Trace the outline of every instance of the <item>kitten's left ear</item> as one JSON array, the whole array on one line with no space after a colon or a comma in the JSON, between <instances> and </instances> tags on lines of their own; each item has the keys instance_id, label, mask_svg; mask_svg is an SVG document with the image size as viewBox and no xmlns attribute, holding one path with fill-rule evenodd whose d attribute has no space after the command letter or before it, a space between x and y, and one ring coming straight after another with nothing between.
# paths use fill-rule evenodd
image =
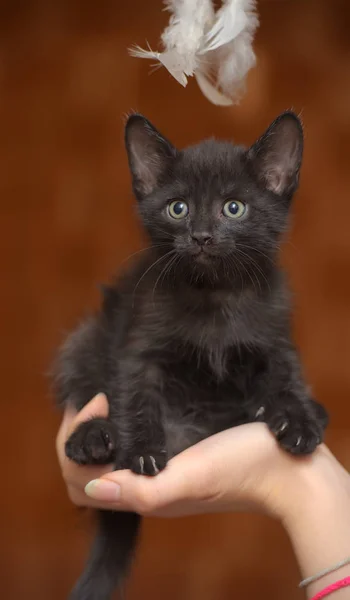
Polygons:
<instances>
[{"instance_id":1,"label":"kitten's left ear","mask_svg":"<svg viewBox=\"0 0 350 600\"><path fill-rule=\"evenodd\" d=\"M303 151L303 130L301 120L292 112L285 112L280 115L270 126L267 130L251 148L248 152L248 158L252 163L254 172L258 177L260 182L268 189L274 193L281 196L286 194L289 195L293 193L297 187L298 183Z\"/></svg>"},{"instance_id":2,"label":"kitten's left ear","mask_svg":"<svg viewBox=\"0 0 350 600\"><path fill-rule=\"evenodd\" d=\"M171 164L178 152L171 143L143 116L139 114L133 114L128 118L125 129L125 142L133 183L134 192L139 200L153 192L171 168Z\"/></svg>"}]
</instances>

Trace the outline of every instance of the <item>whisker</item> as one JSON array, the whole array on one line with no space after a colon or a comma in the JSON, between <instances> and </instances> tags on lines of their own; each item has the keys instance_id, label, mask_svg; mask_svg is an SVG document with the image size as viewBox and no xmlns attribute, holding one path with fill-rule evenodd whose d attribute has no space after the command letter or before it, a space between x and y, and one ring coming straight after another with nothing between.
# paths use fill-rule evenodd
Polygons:
<instances>
[{"instance_id":1,"label":"whisker","mask_svg":"<svg viewBox=\"0 0 350 600\"><path fill-rule=\"evenodd\" d=\"M132 307L134 307L134 302L136 290L137 290L141 282L150 270L154 267L161 261L167 257L168 257L170 253L174 252L174 250L172 250L163 255L160 257L150 265L142 275L138 281L133 291L132 296Z\"/></svg>"},{"instance_id":2,"label":"whisker","mask_svg":"<svg viewBox=\"0 0 350 600\"><path fill-rule=\"evenodd\" d=\"M242 260L239 261L241 268L242 266L245 272L248 276L253 286L253 288L256 292L257 290L257 289L253 279L249 270L246 266ZM261 293L261 288L260 284L259 279L258 280L255 274L255 279L258 283L259 285L260 291ZM238 253L243 255L244 258L246 255L240 251L238 249L237 251ZM240 259L237 256L238 260Z\"/></svg>"},{"instance_id":3,"label":"whisker","mask_svg":"<svg viewBox=\"0 0 350 600\"><path fill-rule=\"evenodd\" d=\"M141 253L154 248L166 247L168 245L164 243L161 244L157 244L153 245L140 249L137 251L133 253L124 259L123 260L119 265L120 268L122 265L133 257Z\"/></svg>"},{"instance_id":4,"label":"whisker","mask_svg":"<svg viewBox=\"0 0 350 600\"><path fill-rule=\"evenodd\" d=\"M259 264L251 257L249 257L250 260L252 265L256 268L263 278L266 283L269 290L271 291L271 288L270 283L267 278L265 274Z\"/></svg>"},{"instance_id":5,"label":"whisker","mask_svg":"<svg viewBox=\"0 0 350 600\"><path fill-rule=\"evenodd\" d=\"M237 267L233 258L228 252L224 257L225 260L227 260L228 264L232 266L232 270L234 274L238 273L240 277L241 283L241 293L243 292L244 286L244 281L241 272Z\"/></svg>"},{"instance_id":6,"label":"whisker","mask_svg":"<svg viewBox=\"0 0 350 600\"><path fill-rule=\"evenodd\" d=\"M180 257L177 253L173 258L168 265L168 266L163 274L162 278L163 280L167 277L168 277L172 270L175 266L177 264L181 261L181 255Z\"/></svg>"},{"instance_id":7,"label":"whisker","mask_svg":"<svg viewBox=\"0 0 350 600\"><path fill-rule=\"evenodd\" d=\"M253 247L246 244L237 243L236 245L238 248L249 249L247 250L252 250L257 253L261 255L271 262L273 265L275 264L273 259L265 253Z\"/></svg>"},{"instance_id":8,"label":"whisker","mask_svg":"<svg viewBox=\"0 0 350 600\"><path fill-rule=\"evenodd\" d=\"M157 278L153 288L152 296L152 300L154 304L154 297L157 285L161 278L163 274L165 274L167 270L172 263L176 257L176 254L175 256L171 256L166 264L162 269L160 273ZM168 254L168 256L177 251L173 250Z\"/></svg>"},{"instance_id":9,"label":"whisker","mask_svg":"<svg viewBox=\"0 0 350 600\"><path fill-rule=\"evenodd\" d=\"M150 221L145 220L144 222L146 225L148 224L152 226L152 230L155 232L159 232L165 235L167 239L169 239L174 240L176 236L167 231L164 230L158 226L156 226Z\"/></svg>"},{"instance_id":10,"label":"whisker","mask_svg":"<svg viewBox=\"0 0 350 600\"><path fill-rule=\"evenodd\" d=\"M173 260L169 266L169 267L164 275L164 277L168 276L175 267L176 266L181 262L182 258L182 256L181 255L177 253L174 260Z\"/></svg>"},{"instance_id":11,"label":"whisker","mask_svg":"<svg viewBox=\"0 0 350 600\"><path fill-rule=\"evenodd\" d=\"M254 278L257 283L259 287L260 292L261 294L262 290L260 280L254 268L251 271L251 273L254 277ZM248 259L248 263L252 264L249 258L251 258L249 256L241 251L237 251L244 257L244 259ZM248 273L250 273L249 265L245 264L247 274ZM243 259L242 264L244 263L244 260ZM253 266L254 267L254 263Z\"/></svg>"},{"instance_id":12,"label":"whisker","mask_svg":"<svg viewBox=\"0 0 350 600\"><path fill-rule=\"evenodd\" d=\"M266 283L271 292L271 288L268 280L266 276L261 268L258 264L249 254L245 253L241 250L237 249L237 252L243 256L249 261L252 266L254 275L259 283L260 291L262 291L260 283L260 280L255 270L257 270L260 274Z\"/></svg>"}]
</instances>

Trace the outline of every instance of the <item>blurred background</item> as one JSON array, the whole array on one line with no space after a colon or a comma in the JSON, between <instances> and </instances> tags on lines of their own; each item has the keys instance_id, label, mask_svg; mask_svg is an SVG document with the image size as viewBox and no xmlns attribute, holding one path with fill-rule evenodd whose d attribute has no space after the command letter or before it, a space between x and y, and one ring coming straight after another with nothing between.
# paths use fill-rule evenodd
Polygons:
<instances>
[{"instance_id":1,"label":"blurred background","mask_svg":"<svg viewBox=\"0 0 350 600\"><path fill-rule=\"evenodd\" d=\"M63 600L82 567L90 534L89 518L69 504L57 464L53 445L60 417L52 406L46 374L55 349L67 331L99 302L98 287L142 242L134 214L123 139L123 118L133 108L145 114L179 147L213 135L250 145L279 112L291 107L302 114L307 138L300 190L296 198L294 226L284 257L296 295L295 332L309 379L319 400L329 408L332 422L327 440L334 453L350 468L350 41L350 6L347 0L260 0L261 25L256 40L258 66L249 76L247 93L239 107L221 108L209 104L191 79L186 91L162 69L149 76L150 63L128 57L127 48L135 43L156 45L168 17L160 0L1 0L0 5L0 113L1 259L2 287L0 306L2 339L1 356L2 380L1 419L2 427L0 577L3 599ZM224 515L169 521L147 520L127 598L182 600L275 599L296 600L304 596L296 589L300 575L289 543L280 525L260 516Z\"/></svg>"}]
</instances>

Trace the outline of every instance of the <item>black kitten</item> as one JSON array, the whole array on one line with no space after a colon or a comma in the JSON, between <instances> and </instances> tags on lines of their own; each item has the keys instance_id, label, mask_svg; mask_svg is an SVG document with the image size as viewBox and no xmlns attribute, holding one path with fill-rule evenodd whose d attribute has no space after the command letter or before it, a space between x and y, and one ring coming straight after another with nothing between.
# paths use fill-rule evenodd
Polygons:
<instances>
[{"instance_id":1,"label":"black kitten","mask_svg":"<svg viewBox=\"0 0 350 600\"><path fill-rule=\"evenodd\" d=\"M75 431L66 444L67 457L79 464L103 464L113 462L116 469L128 468L142 475L155 475L166 466L168 459L200 440L227 428L256 420L264 420L285 450L295 454L311 453L321 441L328 418L324 409L312 400L302 377L298 355L291 340L289 299L283 275L277 265L280 238L286 228L292 196L297 187L302 157L303 135L300 120L288 111L277 118L262 137L249 149L211 140L181 151L176 150L142 115L131 115L126 126L126 143L134 189L142 221L152 241L152 249L115 284L105 289L101 311L74 332L63 346L56 368L56 389L60 405L73 404L79 410L99 391L108 396L110 408L109 418L90 420ZM107 600L126 575L136 538L140 517L131 513L100 512L100 528L86 569L71 595L76 600Z\"/></svg>"}]
</instances>

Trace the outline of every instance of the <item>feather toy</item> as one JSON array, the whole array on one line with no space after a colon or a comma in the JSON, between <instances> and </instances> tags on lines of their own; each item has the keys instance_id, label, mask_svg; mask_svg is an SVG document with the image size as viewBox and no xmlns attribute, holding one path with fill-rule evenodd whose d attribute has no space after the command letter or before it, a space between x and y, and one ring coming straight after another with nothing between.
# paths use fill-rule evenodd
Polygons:
<instances>
[{"instance_id":1,"label":"feather toy","mask_svg":"<svg viewBox=\"0 0 350 600\"><path fill-rule=\"evenodd\" d=\"M194 76L203 94L214 104L226 106L238 101L243 90L247 73L255 65L256 59L252 45L255 32L259 23L256 7L256 0L224 0L221 7L215 12L212 0L165 0L166 8L171 14L168 26L162 34L161 39L164 50L160 52L142 49L139 45L132 48L128 52L134 57L157 60L159 65L164 66L168 71L182 86L186 87L189 77Z\"/></svg>"}]
</instances>

